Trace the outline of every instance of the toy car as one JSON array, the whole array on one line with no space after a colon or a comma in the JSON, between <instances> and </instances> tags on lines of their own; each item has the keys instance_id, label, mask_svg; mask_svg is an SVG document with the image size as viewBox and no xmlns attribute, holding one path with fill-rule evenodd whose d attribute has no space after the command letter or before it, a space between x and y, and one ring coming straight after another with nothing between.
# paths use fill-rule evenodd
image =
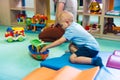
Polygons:
<instances>
[{"instance_id":1,"label":"toy car","mask_svg":"<svg viewBox=\"0 0 120 80\"><path fill-rule=\"evenodd\" d=\"M20 27L12 27L14 28L8 27L5 34L5 37L8 42L19 41L23 41L25 39L24 28Z\"/></svg>"}]
</instances>

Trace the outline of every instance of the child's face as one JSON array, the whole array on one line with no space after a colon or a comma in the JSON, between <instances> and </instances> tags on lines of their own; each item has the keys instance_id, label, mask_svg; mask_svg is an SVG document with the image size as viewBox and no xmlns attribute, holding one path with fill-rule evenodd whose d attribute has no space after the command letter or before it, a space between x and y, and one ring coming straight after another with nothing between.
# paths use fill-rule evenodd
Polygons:
<instances>
[{"instance_id":1,"label":"child's face","mask_svg":"<svg viewBox=\"0 0 120 80\"><path fill-rule=\"evenodd\" d=\"M61 24L63 29L67 29L65 28L69 27L70 23L71 25L72 19L73 19L72 14L65 12L64 12L60 14L58 20L59 24Z\"/></svg>"},{"instance_id":2,"label":"child's face","mask_svg":"<svg viewBox=\"0 0 120 80\"><path fill-rule=\"evenodd\" d=\"M70 25L66 22L68 21L61 21L60 24L64 30L65 29Z\"/></svg>"}]
</instances>

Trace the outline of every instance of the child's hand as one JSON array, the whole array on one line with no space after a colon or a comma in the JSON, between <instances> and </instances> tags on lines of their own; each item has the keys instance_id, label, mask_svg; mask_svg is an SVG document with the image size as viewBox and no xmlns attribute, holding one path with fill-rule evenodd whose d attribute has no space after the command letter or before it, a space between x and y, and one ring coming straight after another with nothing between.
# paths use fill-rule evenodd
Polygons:
<instances>
[{"instance_id":1,"label":"child's hand","mask_svg":"<svg viewBox=\"0 0 120 80\"><path fill-rule=\"evenodd\" d=\"M48 48L44 47L39 51L42 53L46 51L47 49Z\"/></svg>"}]
</instances>

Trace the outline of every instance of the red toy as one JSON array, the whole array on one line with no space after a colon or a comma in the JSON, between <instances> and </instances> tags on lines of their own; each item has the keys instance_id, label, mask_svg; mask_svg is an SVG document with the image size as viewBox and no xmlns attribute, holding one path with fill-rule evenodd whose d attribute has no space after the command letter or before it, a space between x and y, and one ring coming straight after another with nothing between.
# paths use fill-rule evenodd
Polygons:
<instances>
[{"instance_id":1,"label":"red toy","mask_svg":"<svg viewBox=\"0 0 120 80\"><path fill-rule=\"evenodd\" d=\"M27 18L26 20L26 24L27 30L35 32L38 31L40 32L42 28L44 28L46 25L46 20L48 19L47 16L39 14L34 15L32 18Z\"/></svg>"},{"instance_id":2,"label":"red toy","mask_svg":"<svg viewBox=\"0 0 120 80\"><path fill-rule=\"evenodd\" d=\"M26 15L22 13L18 13L20 14L17 14L16 19L17 17L17 22L20 23L25 23Z\"/></svg>"},{"instance_id":3,"label":"red toy","mask_svg":"<svg viewBox=\"0 0 120 80\"><path fill-rule=\"evenodd\" d=\"M12 27L14 28L8 27L5 34L5 37L8 42L19 41L23 41L25 38L24 28L20 27Z\"/></svg>"}]
</instances>

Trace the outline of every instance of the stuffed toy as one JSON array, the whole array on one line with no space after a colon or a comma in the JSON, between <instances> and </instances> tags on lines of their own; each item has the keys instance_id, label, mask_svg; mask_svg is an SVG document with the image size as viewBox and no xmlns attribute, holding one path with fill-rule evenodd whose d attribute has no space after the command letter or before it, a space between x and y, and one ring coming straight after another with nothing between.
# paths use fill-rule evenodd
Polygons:
<instances>
[{"instance_id":1,"label":"stuffed toy","mask_svg":"<svg viewBox=\"0 0 120 80\"><path fill-rule=\"evenodd\" d=\"M54 27L51 27L54 25L50 25L52 26L46 28L38 35L39 39L40 39L45 42L52 42L60 38L64 33L64 31L59 24Z\"/></svg>"},{"instance_id":2,"label":"stuffed toy","mask_svg":"<svg viewBox=\"0 0 120 80\"><path fill-rule=\"evenodd\" d=\"M114 33L113 28L113 27L117 27L116 26L114 23L114 19L112 18L107 18L107 22L104 27L104 33L103 31L104 34L109 33Z\"/></svg>"}]
</instances>

